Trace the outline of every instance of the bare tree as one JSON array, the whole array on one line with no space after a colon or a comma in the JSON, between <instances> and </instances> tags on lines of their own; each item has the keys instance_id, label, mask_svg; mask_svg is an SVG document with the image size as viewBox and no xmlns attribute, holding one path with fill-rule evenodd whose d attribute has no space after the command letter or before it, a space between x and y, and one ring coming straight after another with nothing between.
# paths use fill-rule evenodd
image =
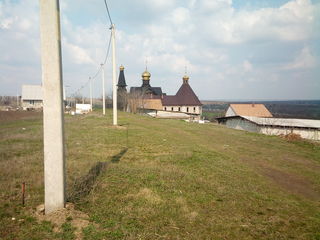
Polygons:
<instances>
[{"instance_id":1,"label":"bare tree","mask_svg":"<svg viewBox=\"0 0 320 240\"><path fill-rule=\"evenodd\" d=\"M128 107L128 93L125 91L118 91L118 109L123 109L121 110L126 111Z\"/></svg>"},{"instance_id":2,"label":"bare tree","mask_svg":"<svg viewBox=\"0 0 320 240\"><path fill-rule=\"evenodd\" d=\"M128 105L129 111L133 113L137 113L138 109L142 107L143 105L144 99L143 94L139 91L135 91L128 94Z\"/></svg>"}]
</instances>

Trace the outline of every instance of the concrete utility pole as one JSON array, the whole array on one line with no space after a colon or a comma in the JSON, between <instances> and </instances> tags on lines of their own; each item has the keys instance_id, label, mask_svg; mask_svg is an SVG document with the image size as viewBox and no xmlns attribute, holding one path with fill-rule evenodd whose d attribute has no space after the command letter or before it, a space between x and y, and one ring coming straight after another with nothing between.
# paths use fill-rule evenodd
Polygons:
<instances>
[{"instance_id":1,"label":"concrete utility pole","mask_svg":"<svg viewBox=\"0 0 320 240\"><path fill-rule=\"evenodd\" d=\"M92 91L92 81L91 77L89 77L90 91L90 108L91 112L93 110L93 106Z\"/></svg>"},{"instance_id":2,"label":"concrete utility pole","mask_svg":"<svg viewBox=\"0 0 320 240\"><path fill-rule=\"evenodd\" d=\"M41 40L42 70L43 92L43 116L44 138L44 163L45 197L45 212L46 214L65 207L65 157L64 132L63 99L62 61L61 58L61 41L59 9L59 0L40 0L40 18Z\"/></svg>"},{"instance_id":3,"label":"concrete utility pole","mask_svg":"<svg viewBox=\"0 0 320 240\"><path fill-rule=\"evenodd\" d=\"M104 77L105 79L104 74L104 64L101 64L102 76L102 87L103 103L103 115L105 115L105 81Z\"/></svg>"},{"instance_id":4,"label":"concrete utility pole","mask_svg":"<svg viewBox=\"0 0 320 240\"><path fill-rule=\"evenodd\" d=\"M113 125L117 125L117 98L116 73L116 64L115 47L115 26L113 23L111 27L112 35L112 59L113 71L112 75L113 83Z\"/></svg>"},{"instance_id":5,"label":"concrete utility pole","mask_svg":"<svg viewBox=\"0 0 320 240\"><path fill-rule=\"evenodd\" d=\"M17 109L19 106L19 94L17 92L17 99L16 97L17 104L16 102L17 105Z\"/></svg>"}]
</instances>

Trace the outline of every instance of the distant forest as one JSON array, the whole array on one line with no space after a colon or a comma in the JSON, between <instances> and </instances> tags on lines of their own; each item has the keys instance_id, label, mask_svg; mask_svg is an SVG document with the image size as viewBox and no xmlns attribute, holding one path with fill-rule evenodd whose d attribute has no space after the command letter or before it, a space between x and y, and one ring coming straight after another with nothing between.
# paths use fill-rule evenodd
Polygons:
<instances>
[{"instance_id":1,"label":"distant forest","mask_svg":"<svg viewBox=\"0 0 320 240\"><path fill-rule=\"evenodd\" d=\"M207 119L211 120L216 117L222 116L223 117L230 103L249 103L264 104L267 108L273 115L274 117L281 118L292 118L315 119L320 119L320 100L296 100L292 101L267 101L229 102L207 101L203 101L203 109L204 115Z\"/></svg>"}]
</instances>

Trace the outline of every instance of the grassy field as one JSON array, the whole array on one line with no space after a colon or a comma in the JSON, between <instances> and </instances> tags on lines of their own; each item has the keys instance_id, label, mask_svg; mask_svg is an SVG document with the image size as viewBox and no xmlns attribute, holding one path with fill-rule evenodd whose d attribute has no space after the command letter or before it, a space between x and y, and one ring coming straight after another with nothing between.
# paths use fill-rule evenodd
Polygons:
<instances>
[{"instance_id":1,"label":"grassy field","mask_svg":"<svg viewBox=\"0 0 320 240\"><path fill-rule=\"evenodd\" d=\"M43 178L42 125L41 114L27 113L0 114L0 239L171 239L320 239L320 144L301 141L287 141L281 138L233 130L214 124L203 125L175 120L162 120L119 112L119 123L124 126L118 128L112 127L110 111L105 118L98 112L84 116L66 116L67 169L68 199L73 203L78 215L64 215L59 225L47 219L39 219L35 213L35 208L43 202ZM21 183L26 181L26 206L21 205ZM74 221L87 217L78 234Z\"/></svg>"}]
</instances>

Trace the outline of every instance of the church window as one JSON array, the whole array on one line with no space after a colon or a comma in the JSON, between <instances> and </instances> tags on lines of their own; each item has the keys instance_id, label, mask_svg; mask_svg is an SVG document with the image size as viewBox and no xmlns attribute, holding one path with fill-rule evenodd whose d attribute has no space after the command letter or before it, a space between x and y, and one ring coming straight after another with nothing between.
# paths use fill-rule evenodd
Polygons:
<instances>
[{"instance_id":1,"label":"church window","mask_svg":"<svg viewBox=\"0 0 320 240\"><path fill-rule=\"evenodd\" d=\"M196 107L193 108L194 112L196 112Z\"/></svg>"},{"instance_id":2,"label":"church window","mask_svg":"<svg viewBox=\"0 0 320 240\"><path fill-rule=\"evenodd\" d=\"M167 109L165 106L164 110L166 111Z\"/></svg>"},{"instance_id":3,"label":"church window","mask_svg":"<svg viewBox=\"0 0 320 240\"><path fill-rule=\"evenodd\" d=\"M171 111L174 111L174 109L175 108L171 107Z\"/></svg>"},{"instance_id":4,"label":"church window","mask_svg":"<svg viewBox=\"0 0 320 240\"><path fill-rule=\"evenodd\" d=\"M178 111L181 111L181 109L182 108L178 107Z\"/></svg>"},{"instance_id":5,"label":"church window","mask_svg":"<svg viewBox=\"0 0 320 240\"><path fill-rule=\"evenodd\" d=\"M189 107L188 106L186 110L187 110L188 113L189 111Z\"/></svg>"}]
</instances>

